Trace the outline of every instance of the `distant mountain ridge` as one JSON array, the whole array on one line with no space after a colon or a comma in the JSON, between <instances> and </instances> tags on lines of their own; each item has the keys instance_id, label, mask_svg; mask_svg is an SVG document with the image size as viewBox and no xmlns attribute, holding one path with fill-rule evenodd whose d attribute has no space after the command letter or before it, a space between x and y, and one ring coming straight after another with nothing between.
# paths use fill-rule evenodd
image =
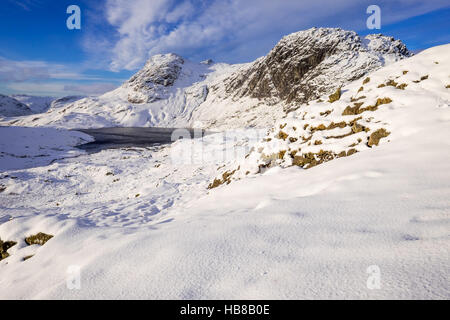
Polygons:
<instances>
[{"instance_id":1,"label":"distant mountain ridge","mask_svg":"<svg viewBox=\"0 0 450 320\"><path fill-rule=\"evenodd\" d=\"M33 113L31 109L25 104L19 101L18 100L8 96L0 94L0 116L7 117L23 116L32 114Z\"/></svg>"},{"instance_id":2,"label":"distant mountain ridge","mask_svg":"<svg viewBox=\"0 0 450 320\"><path fill-rule=\"evenodd\" d=\"M198 63L190 61L172 53L156 55L150 58L144 67L118 88L98 97L90 97L67 103L57 108L51 107L45 117L34 118L32 124L28 118L20 122L29 125L49 125L63 127L143 126L177 127L184 126L199 126L207 128L266 127L290 111L363 76L385 65L412 56L405 45L399 40L381 35L371 35L361 38L357 33L336 28L313 28L285 36L267 55L251 63L231 65L209 61Z\"/></svg>"},{"instance_id":3,"label":"distant mountain ridge","mask_svg":"<svg viewBox=\"0 0 450 320\"><path fill-rule=\"evenodd\" d=\"M259 99L263 99L269 103L276 103L283 101L300 104L316 99L320 96L332 91L346 83L356 80L368 73L384 65L386 59L391 63L412 55L400 40L378 34L368 36L363 39L353 31L329 28L313 28L285 36L266 56L256 61L246 69L232 75L225 83L226 92L238 99L247 96Z\"/></svg>"}]
</instances>

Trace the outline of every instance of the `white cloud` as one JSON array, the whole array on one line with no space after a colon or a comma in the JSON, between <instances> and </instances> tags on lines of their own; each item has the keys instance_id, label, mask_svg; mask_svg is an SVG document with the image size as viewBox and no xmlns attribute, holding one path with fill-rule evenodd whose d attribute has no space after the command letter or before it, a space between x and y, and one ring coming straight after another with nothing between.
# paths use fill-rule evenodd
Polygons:
<instances>
[{"instance_id":1,"label":"white cloud","mask_svg":"<svg viewBox=\"0 0 450 320\"><path fill-rule=\"evenodd\" d=\"M106 92L110 91L118 87L118 85L117 84L109 83L95 83L91 84L73 84L65 85L64 87L64 91L69 92L75 92L88 95L95 95L102 94Z\"/></svg>"},{"instance_id":2,"label":"white cloud","mask_svg":"<svg viewBox=\"0 0 450 320\"><path fill-rule=\"evenodd\" d=\"M22 61L7 59L3 57L0 57L0 82L19 82L35 80L39 81L52 79L69 80L105 81L107 78L98 77L84 74L82 68L79 66L72 66L37 60L22 60Z\"/></svg>"},{"instance_id":3,"label":"white cloud","mask_svg":"<svg viewBox=\"0 0 450 320\"><path fill-rule=\"evenodd\" d=\"M118 38L111 45L111 68L115 70L126 69L131 70L140 67L149 56L157 53L170 52L193 55L199 50L216 54L220 57L227 57L226 51L246 52L249 58L267 53L250 46L257 42L262 48L266 48L285 34L314 26L338 26L346 28L359 29L364 28L367 16L365 10L372 0L349 0L345 1L325 0L306 1L298 0L268 1L258 0L213 0L209 1L199 0L182 1L166 0L135 0L106 0L106 20L116 30ZM394 1L380 0L377 4L381 6L383 23L390 23L447 6L448 0L423 1L419 0L400 0Z\"/></svg>"},{"instance_id":4,"label":"white cloud","mask_svg":"<svg viewBox=\"0 0 450 320\"><path fill-rule=\"evenodd\" d=\"M99 83L85 84L73 83L49 82L13 82L7 84L4 88L0 88L5 94L25 94L41 96L55 96L55 97L71 95L99 95L114 89L119 85L111 83Z\"/></svg>"}]
</instances>

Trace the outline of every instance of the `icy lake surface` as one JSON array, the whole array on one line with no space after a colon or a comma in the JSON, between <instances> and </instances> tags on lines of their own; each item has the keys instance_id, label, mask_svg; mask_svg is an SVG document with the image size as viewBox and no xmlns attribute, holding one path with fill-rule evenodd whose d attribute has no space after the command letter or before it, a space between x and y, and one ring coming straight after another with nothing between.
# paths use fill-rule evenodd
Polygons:
<instances>
[{"instance_id":1,"label":"icy lake surface","mask_svg":"<svg viewBox=\"0 0 450 320\"><path fill-rule=\"evenodd\" d=\"M93 142L78 146L78 148L82 149L90 153L108 149L113 149L117 148L139 146L137 147L152 146L162 144L168 144L181 138L191 138L204 135L205 131L199 130L178 128L133 127L113 127L109 128L87 129L75 130L88 134L96 140Z\"/></svg>"}]
</instances>

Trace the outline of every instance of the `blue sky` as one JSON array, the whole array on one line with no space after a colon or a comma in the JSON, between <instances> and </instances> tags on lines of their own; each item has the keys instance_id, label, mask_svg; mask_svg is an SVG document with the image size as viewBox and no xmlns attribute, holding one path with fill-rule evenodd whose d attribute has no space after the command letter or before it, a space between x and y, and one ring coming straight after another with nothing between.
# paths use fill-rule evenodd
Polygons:
<instances>
[{"instance_id":1,"label":"blue sky","mask_svg":"<svg viewBox=\"0 0 450 320\"><path fill-rule=\"evenodd\" d=\"M327 0L304 1L298 0L104 0L97 1L78 0L2 0L0 15L0 94L22 93L59 96L75 94L98 94L112 89L129 77L144 64L149 56L159 53L174 52L195 61L211 58L216 61L232 63L247 62L266 54L279 40L283 35L312 27L339 27L356 31L362 35L373 33L383 33L403 40L410 50L416 51L450 42L450 34L448 24L450 20L450 6L447 0L412 0L384 1L349 0L345 1ZM366 7L376 3L381 9L381 30L368 30L366 26ZM81 30L70 30L66 28L67 7L74 4L81 8Z\"/></svg>"}]
</instances>

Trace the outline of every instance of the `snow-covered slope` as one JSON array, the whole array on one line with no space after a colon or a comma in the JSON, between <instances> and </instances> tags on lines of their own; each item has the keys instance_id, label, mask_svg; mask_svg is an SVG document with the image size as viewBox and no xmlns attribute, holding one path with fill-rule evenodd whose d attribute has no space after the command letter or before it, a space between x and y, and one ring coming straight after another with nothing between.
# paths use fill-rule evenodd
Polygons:
<instances>
[{"instance_id":1,"label":"snow-covered slope","mask_svg":"<svg viewBox=\"0 0 450 320\"><path fill-rule=\"evenodd\" d=\"M51 104L55 99L54 97L37 96L33 96L21 94L15 94L10 96L26 105L35 113L41 113L45 112L50 108Z\"/></svg>"},{"instance_id":2,"label":"snow-covered slope","mask_svg":"<svg viewBox=\"0 0 450 320\"><path fill-rule=\"evenodd\" d=\"M215 64L210 61L195 63L174 54L157 55L149 59L145 66L119 88L98 97L89 97L65 104L62 108L51 108L47 114L39 118L22 118L14 125L41 125L71 128L78 128L116 126L151 126L174 127L201 126L205 128L220 128L267 127L293 109L304 103L316 98L385 65L409 56L409 52L401 41L380 35L370 35L362 39L355 32L329 28L315 28L285 36L266 56L252 63L237 65Z\"/></svg>"},{"instance_id":3,"label":"snow-covered slope","mask_svg":"<svg viewBox=\"0 0 450 320\"><path fill-rule=\"evenodd\" d=\"M7 170L20 169L47 165L53 161L77 156L85 152L74 148L74 146L90 142L94 140L91 136L75 131L70 131L51 128L33 128L13 127L0 127L0 173Z\"/></svg>"},{"instance_id":4,"label":"snow-covered slope","mask_svg":"<svg viewBox=\"0 0 450 320\"><path fill-rule=\"evenodd\" d=\"M257 145L244 161L234 168L225 168L212 186L216 186L247 175L261 173L273 166L287 167L294 165L307 169L328 161L372 149L382 143L404 137L423 130L423 127L430 124L425 121L437 121L440 114L435 108L448 108L450 103L449 60L447 56L450 49L450 44L427 50L414 57L395 63L336 91L332 96L322 96L319 100L302 106L276 122L262 142Z\"/></svg>"},{"instance_id":5,"label":"snow-covered slope","mask_svg":"<svg viewBox=\"0 0 450 320\"><path fill-rule=\"evenodd\" d=\"M31 109L25 104L11 97L4 95L0 95L0 117L13 117L20 116L29 115L33 113Z\"/></svg>"},{"instance_id":6,"label":"snow-covered slope","mask_svg":"<svg viewBox=\"0 0 450 320\"><path fill-rule=\"evenodd\" d=\"M138 298L221 299L449 299L450 205L450 76L450 45L433 48L379 70L342 88L341 98L332 103L318 102L303 105L278 122L265 141L251 140L253 130L247 129L225 139L218 132L196 141L180 140L168 147L119 149L57 161L48 166L6 171L0 175L0 236L3 241L14 241L18 243L7 250L10 256L0 261L0 298ZM339 154L352 148L359 152L314 166L292 166L287 151L281 159L268 161L261 156L291 149L300 154L321 152L316 147ZM264 164L266 171L245 176L244 167L235 172L243 172L242 179L207 191L208 184L216 176L218 165L230 168L247 165L250 170ZM27 245L24 238L42 232L55 236L44 245ZM391 134L369 147L370 134L382 127ZM224 160L224 155L241 154L240 147L255 149L248 158ZM373 269L379 270L380 288L367 287ZM391 98L391 102L372 107L379 98ZM347 123L344 127L329 128L343 121ZM300 138L311 136L311 146ZM197 153L192 156L193 146L198 146ZM364 102L359 108L354 102Z\"/></svg>"},{"instance_id":7,"label":"snow-covered slope","mask_svg":"<svg viewBox=\"0 0 450 320\"><path fill-rule=\"evenodd\" d=\"M196 110L200 119L211 125L222 127L226 127L231 118L239 126L267 126L273 124L274 119L279 119L285 112L295 109L300 105L316 99L321 95L328 93L377 69L384 65L397 61L411 55L404 44L400 41L392 38L380 35L369 35L362 39L354 32L331 28L314 28L291 34L283 38L271 51L268 55L243 68L229 77L222 83L212 86L210 95L207 101ZM220 115L210 113L209 109L214 109L215 105L219 105Z\"/></svg>"}]
</instances>

